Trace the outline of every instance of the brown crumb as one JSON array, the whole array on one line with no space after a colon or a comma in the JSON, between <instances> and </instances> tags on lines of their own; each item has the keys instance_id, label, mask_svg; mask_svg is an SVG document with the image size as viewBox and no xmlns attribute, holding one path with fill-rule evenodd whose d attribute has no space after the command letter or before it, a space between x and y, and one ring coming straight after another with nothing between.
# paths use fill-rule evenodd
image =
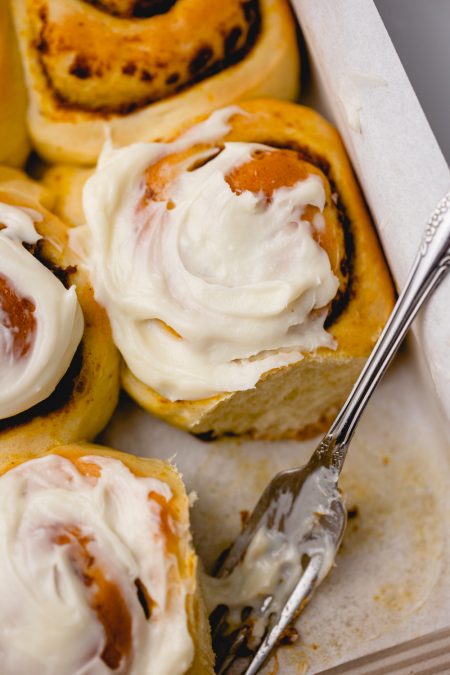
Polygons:
<instances>
[{"instance_id":1,"label":"brown crumb","mask_svg":"<svg viewBox=\"0 0 450 675\"><path fill-rule=\"evenodd\" d=\"M75 57L69 69L69 73L79 79L87 79L92 76L92 72L89 64L86 58L81 54L75 55Z\"/></svg>"},{"instance_id":2,"label":"brown crumb","mask_svg":"<svg viewBox=\"0 0 450 675\"><path fill-rule=\"evenodd\" d=\"M359 515L359 508L355 505L351 507L350 507L347 512L348 519L353 519L358 517Z\"/></svg>"},{"instance_id":3,"label":"brown crumb","mask_svg":"<svg viewBox=\"0 0 450 675\"><path fill-rule=\"evenodd\" d=\"M250 516L250 512L247 510L241 510L240 513L241 527L244 528Z\"/></svg>"},{"instance_id":4,"label":"brown crumb","mask_svg":"<svg viewBox=\"0 0 450 675\"><path fill-rule=\"evenodd\" d=\"M295 627L291 625L287 627L280 637L279 642L280 645L290 645L294 644L298 641L299 637L299 633Z\"/></svg>"}]
</instances>

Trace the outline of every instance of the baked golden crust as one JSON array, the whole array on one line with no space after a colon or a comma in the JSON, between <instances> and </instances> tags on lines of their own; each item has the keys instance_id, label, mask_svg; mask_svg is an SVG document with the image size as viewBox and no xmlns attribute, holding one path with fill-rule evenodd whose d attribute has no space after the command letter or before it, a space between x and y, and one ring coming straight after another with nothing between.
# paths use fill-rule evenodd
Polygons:
<instances>
[{"instance_id":1,"label":"baked golden crust","mask_svg":"<svg viewBox=\"0 0 450 675\"><path fill-rule=\"evenodd\" d=\"M42 178L40 185L47 187L52 201L52 212L61 217L68 226L82 226L85 222L82 200L82 193L85 182L93 172L93 168L83 168L71 165L62 164L50 167L45 172Z\"/></svg>"},{"instance_id":2,"label":"baked golden crust","mask_svg":"<svg viewBox=\"0 0 450 675\"><path fill-rule=\"evenodd\" d=\"M143 383L122 362L122 386L141 406L167 422L207 439L223 435L243 435L274 440L278 438L307 438L324 430L337 413L377 339L394 305L394 289L362 196L337 131L316 112L306 107L274 100L257 100L239 104L245 115L236 114L230 120L231 130L224 140L259 143L296 152L300 159L319 170L327 183L327 200L332 199L334 206L325 217L332 230L339 226L342 237L333 237L328 252L331 263L340 280L339 292L333 303L326 325L338 344L337 350L323 349L304 355L303 361L264 374L253 390L222 394L205 400L187 401L170 401ZM80 204L83 183L89 172L75 174L71 167L56 167L52 169L46 183L55 193L60 214L73 222L83 220ZM185 126L173 131L172 138L185 130Z\"/></svg>"},{"instance_id":3,"label":"baked golden crust","mask_svg":"<svg viewBox=\"0 0 450 675\"><path fill-rule=\"evenodd\" d=\"M169 485L173 496L170 502L170 514L183 527L189 528L189 501L180 475L174 467L168 463L158 459L142 458L105 447L88 443L61 445L38 453L26 443L18 449L6 448L0 455L0 475L21 464L37 457L54 454L67 458L77 465L77 460L86 456L96 456L107 457L121 461L134 475L142 477L152 477ZM181 577L194 581L195 591L187 597L187 609L190 633L194 643L195 652L193 661L186 675L212 675L214 658L211 646L208 620L197 580L198 572L197 558L192 547L190 535L187 534L176 539L176 551Z\"/></svg>"},{"instance_id":4,"label":"baked golden crust","mask_svg":"<svg viewBox=\"0 0 450 675\"><path fill-rule=\"evenodd\" d=\"M0 421L0 452L18 451L24 446L36 452L61 443L94 438L107 423L117 403L119 387L119 355L112 341L109 322L105 312L94 300L92 287L84 271L77 265L78 261L69 248L67 228L43 206L43 202L49 205L51 201L49 193L19 172L8 169L0 169L0 202L32 208L43 215L43 220L34 225L43 238L34 247L34 255L52 269L67 286L75 284L78 298L84 317L85 327L81 342L68 370L52 394L46 399L29 410L9 418Z\"/></svg>"},{"instance_id":5,"label":"baked golden crust","mask_svg":"<svg viewBox=\"0 0 450 675\"><path fill-rule=\"evenodd\" d=\"M14 0L15 20L28 82L30 100L28 118L32 139L40 155L53 162L95 163L104 140L106 119L115 143L122 145L141 140L154 140L167 134L185 120L194 118L236 100L267 95L294 99L299 91L299 60L294 23L287 0L175 0L157 3L71 0Z\"/></svg>"},{"instance_id":6,"label":"baked golden crust","mask_svg":"<svg viewBox=\"0 0 450 675\"><path fill-rule=\"evenodd\" d=\"M25 162L30 148L26 127L26 117L27 97L18 47L9 11L8 0L0 0L0 89L1 93L0 106L0 164L21 167Z\"/></svg>"}]
</instances>

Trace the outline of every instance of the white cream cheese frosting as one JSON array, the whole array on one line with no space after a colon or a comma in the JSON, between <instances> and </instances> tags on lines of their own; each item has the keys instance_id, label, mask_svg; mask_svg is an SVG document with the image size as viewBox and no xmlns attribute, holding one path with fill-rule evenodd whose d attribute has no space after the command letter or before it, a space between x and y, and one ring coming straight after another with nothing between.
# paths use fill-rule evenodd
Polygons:
<instances>
[{"instance_id":1,"label":"white cream cheese frosting","mask_svg":"<svg viewBox=\"0 0 450 675\"><path fill-rule=\"evenodd\" d=\"M0 652L3 672L13 675L37 673L41 675L108 675L182 675L192 663L194 647L188 628L186 598L192 582L180 579L176 555L166 551L166 540L161 528L161 505L148 494L155 493L169 502L172 495L168 485L154 478L135 476L120 460L89 455L78 460L98 467L99 477L81 474L70 460L57 455L49 455L19 465L0 477ZM77 567L77 556L71 544L70 532L76 532L85 541L90 565L100 566L108 582L116 587L131 619L129 630L131 634L130 654L111 669L104 656L107 639L103 625L89 601L89 594L95 591L95 583L89 583ZM148 617L144 611L137 592L136 580L145 588L152 603ZM180 534L181 526L171 521L170 516L168 522L174 533ZM116 603L110 611L119 611ZM123 622L115 630L123 630Z\"/></svg>"},{"instance_id":2,"label":"white cream cheese frosting","mask_svg":"<svg viewBox=\"0 0 450 675\"><path fill-rule=\"evenodd\" d=\"M97 298L105 307L111 321L114 339L130 370L137 378L169 399L202 399L222 392L251 389L265 371L300 360L303 352L334 345L332 337L323 329L326 308L337 292L338 281L332 272L327 254L313 238L311 224L301 218L308 204L324 210L326 195L321 177L313 174L291 186L275 190L268 201L262 193L235 193L224 178L234 169L251 160L254 152L271 150L267 146L232 141L191 154L184 170L167 186L163 201L146 200L144 173L153 163L171 154L225 135L227 119L239 110L234 107L217 112L173 143L141 143L115 150L106 145L95 174L85 183L83 203L90 237L89 260Z\"/></svg>"},{"instance_id":3,"label":"white cream cheese frosting","mask_svg":"<svg viewBox=\"0 0 450 675\"><path fill-rule=\"evenodd\" d=\"M17 297L29 301L34 308L32 312L34 325L28 348L23 355L17 354L14 345L18 328L5 310L0 296L0 420L9 417L26 410L48 397L53 391L67 370L83 334L84 320L74 287L66 289L59 279L24 247L22 243L34 244L41 238L34 226L42 217L38 212L4 203L0 203L0 266L0 275Z\"/></svg>"}]
</instances>

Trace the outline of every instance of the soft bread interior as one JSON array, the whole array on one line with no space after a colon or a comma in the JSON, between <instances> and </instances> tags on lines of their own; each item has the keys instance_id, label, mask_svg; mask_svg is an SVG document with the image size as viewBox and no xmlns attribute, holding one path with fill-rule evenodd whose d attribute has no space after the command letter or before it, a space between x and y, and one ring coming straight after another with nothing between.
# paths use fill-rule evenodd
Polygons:
<instances>
[{"instance_id":1,"label":"soft bread interior","mask_svg":"<svg viewBox=\"0 0 450 675\"><path fill-rule=\"evenodd\" d=\"M320 433L330 424L344 402L365 362L365 357L335 356L327 353L307 357L295 365L275 370L262 377L254 389L224 395L202 401L184 401L170 402L137 380L125 365L121 368L123 387L144 407L160 418L187 430L205 440L212 440L223 435L246 436L257 439L273 440L282 438L305 439Z\"/></svg>"},{"instance_id":2,"label":"soft bread interior","mask_svg":"<svg viewBox=\"0 0 450 675\"><path fill-rule=\"evenodd\" d=\"M351 357L337 359L317 357L299 363L285 371L279 370L271 377L262 379L254 389L244 392L239 392L221 402L202 417L198 424L193 427L192 432L205 438L219 436L231 433L235 435L249 435L255 438L273 439L280 438L307 438L315 435L329 425L346 399L353 382L357 377L364 364L364 359Z\"/></svg>"}]
</instances>

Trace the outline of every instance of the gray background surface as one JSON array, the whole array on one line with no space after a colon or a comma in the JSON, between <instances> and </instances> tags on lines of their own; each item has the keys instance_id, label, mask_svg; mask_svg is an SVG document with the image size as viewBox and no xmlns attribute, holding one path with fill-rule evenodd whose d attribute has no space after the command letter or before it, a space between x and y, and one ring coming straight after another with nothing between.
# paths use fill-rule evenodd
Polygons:
<instances>
[{"instance_id":1,"label":"gray background surface","mask_svg":"<svg viewBox=\"0 0 450 675\"><path fill-rule=\"evenodd\" d=\"M432 128L449 164L450 162L450 0L374 0L379 11Z\"/></svg>"}]
</instances>

